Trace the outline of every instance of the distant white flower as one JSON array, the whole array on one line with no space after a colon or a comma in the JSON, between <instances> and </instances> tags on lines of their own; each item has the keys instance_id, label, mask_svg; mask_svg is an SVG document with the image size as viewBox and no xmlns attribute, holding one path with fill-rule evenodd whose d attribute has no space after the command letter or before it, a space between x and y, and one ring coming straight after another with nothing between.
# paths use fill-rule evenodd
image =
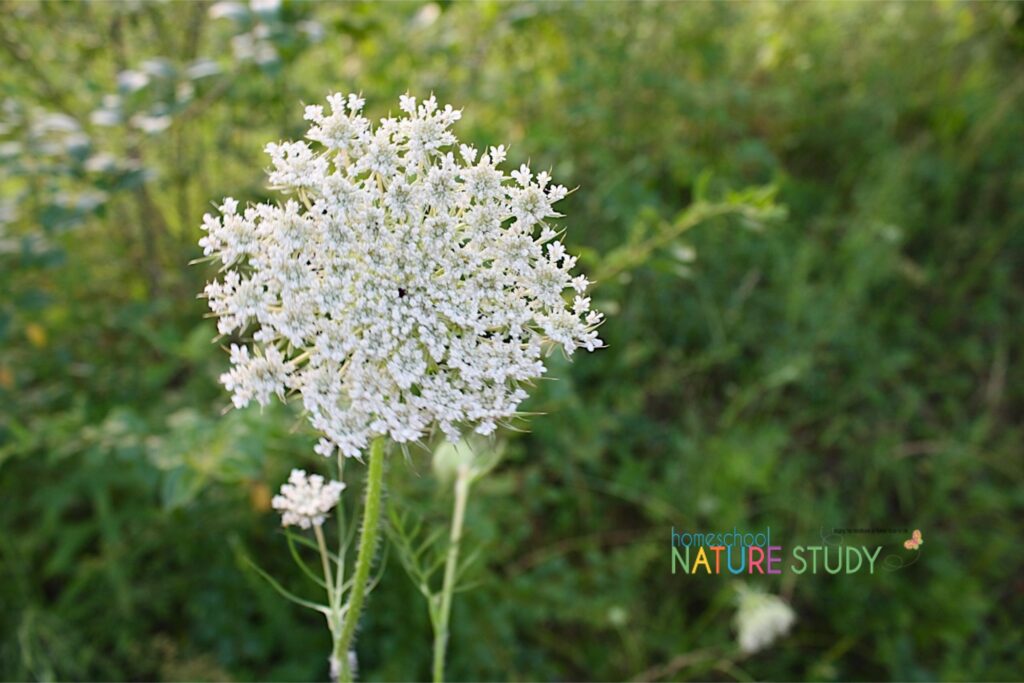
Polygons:
<instances>
[{"instance_id":1,"label":"distant white flower","mask_svg":"<svg viewBox=\"0 0 1024 683\"><path fill-rule=\"evenodd\" d=\"M338 503L345 484L337 481L327 481L320 475L309 475L303 470L293 468L287 483L283 484L278 495L274 496L271 502L273 508L281 513L283 526L296 525L304 529L323 524L329 511Z\"/></svg>"},{"instance_id":2,"label":"distant white flower","mask_svg":"<svg viewBox=\"0 0 1024 683\"><path fill-rule=\"evenodd\" d=\"M552 207L568 190L524 165L509 176L497 167L507 155L503 146L480 152L459 142L450 129L462 112L406 95L400 98L401 117L382 119L375 128L361 113L365 102L360 96L335 94L327 97L329 111L319 104L305 108L308 141L269 143L271 185L293 196L282 204L263 203L241 209L235 199L224 199L218 216L204 216L202 250L222 263L224 275L204 289L221 334L238 333L252 340L251 346L231 345L232 370L221 377L238 407L292 394L300 396L313 426L324 435L316 451L357 456L373 437L385 435L400 443L418 440L437 427L452 441L467 427L485 435L512 416L527 395L523 387L546 372L541 358L549 347L593 350L603 345L595 332L603 317L590 309L587 278L571 273L576 263L546 220L560 215Z\"/></svg>"},{"instance_id":3,"label":"distant white flower","mask_svg":"<svg viewBox=\"0 0 1024 683\"><path fill-rule=\"evenodd\" d=\"M328 659L330 676L332 681L336 681L340 679L341 669L341 661L332 653ZM348 651L348 666L349 672L354 680L358 672L358 661L356 651L353 649Z\"/></svg>"},{"instance_id":4,"label":"distant white flower","mask_svg":"<svg viewBox=\"0 0 1024 683\"><path fill-rule=\"evenodd\" d=\"M739 604L735 619L735 623L738 633L738 644L744 653L752 654L769 646L778 638L787 634L795 620L795 612L779 597L744 587L740 587Z\"/></svg>"}]
</instances>

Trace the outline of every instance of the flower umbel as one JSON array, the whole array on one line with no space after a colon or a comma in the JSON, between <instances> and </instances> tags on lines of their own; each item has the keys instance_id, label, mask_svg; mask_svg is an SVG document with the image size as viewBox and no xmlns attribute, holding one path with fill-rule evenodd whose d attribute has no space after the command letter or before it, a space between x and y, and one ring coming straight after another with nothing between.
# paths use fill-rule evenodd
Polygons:
<instances>
[{"instance_id":1,"label":"flower umbel","mask_svg":"<svg viewBox=\"0 0 1024 683\"><path fill-rule=\"evenodd\" d=\"M338 503L345 484L337 481L327 481L318 474L309 475L302 469L293 469L287 483L283 484L278 495L274 496L271 502L273 508L282 514L282 526L296 525L304 529L324 524L327 515Z\"/></svg>"},{"instance_id":2,"label":"flower umbel","mask_svg":"<svg viewBox=\"0 0 1024 683\"><path fill-rule=\"evenodd\" d=\"M778 638L787 634L795 620L795 615L792 609L779 597L744 587L740 587L739 604L735 619L740 649L745 653L752 654L769 646Z\"/></svg>"},{"instance_id":3,"label":"flower umbel","mask_svg":"<svg viewBox=\"0 0 1024 683\"><path fill-rule=\"evenodd\" d=\"M466 428L488 435L526 399L524 385L544 374L543 355L548 347L597 349L602 344L595 331L603 316L590 308L586 277L571 274L576 262L546 220L560 215L551 207L568 193L544 172L535 174L525 165L508 175L499 168L507 153L502 145L483 152L459 143L450 128L462 115L457 109L403 95L400 116L383 118L375 128L361 113L365 102L357 95L329 95L329 112L321 106L306 107L307 141L268 144L271 185L292 196L282 204L261 203L241 210L234 199L224 199L218 216L204 216L203 252L222 261L224 276L205 288L221 334L251 334L251 346L231 346L232 370L221 377L238 407L298 393L314 428L324 434L316 451L357 456L375 436L386 436L397 443L413 442L438 427L452 441Z\"/></svg>"}]
</instances>

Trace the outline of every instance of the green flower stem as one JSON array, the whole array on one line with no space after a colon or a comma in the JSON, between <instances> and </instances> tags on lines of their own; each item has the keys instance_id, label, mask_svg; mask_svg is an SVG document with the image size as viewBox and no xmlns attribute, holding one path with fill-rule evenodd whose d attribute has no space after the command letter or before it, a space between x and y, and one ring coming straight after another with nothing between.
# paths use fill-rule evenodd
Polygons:
<instances>
[{"instance_id":1,"label":"green flower stem","mask_svg":"<svg viewBox=\"0 0 1024 683\"><path fill-rule=\"evenodd\" d=\"M433 680L437 683L444 681L446 648L449 636L449 620L458 566L458 558L465 514L472 477L470 467L463 465L459 467L455 487L455 501L441 597L440 609L435 627L433 674Z\"/></svg>"},{"instance_id":2,"label":"green flower stem","mask_svg":"<svg viewBox=\"0 0 1024 683\"><path fill-rule=\"evenodd\" d=\"M333 609L335 592L326 544L321 524L315 524L314 530L320 554L328 598L328 603Z\"/></svg>"},{"instance_id":3,"label":"green flower stem","mask_svg":"<svg viewBox=\"0 0 1024 683\"><path fill-rule=\"evenodd\" d=\"M384 437L377 437L371 446L366 486L366 498L361 535L350 594L340 634L335 641L332 660L340 665L340 679L349 682L353 680L348 654L356 631L376 548L381 506L381 496L383 479Z\"/></svg>"},{"instance_id":4,"label":"green flower stem","mask_svg":"<svg viewBox=\"0 0 1024 683\"><path fill-rule=\"evenodd\" d=\"M340 501L337 510L338 550L336 565L337 571L334 584L336 586L335 599L331 604L331 608L335 615L335 625L340 627L340 610L344 592L344 586L346 555L347 546L345 506ZM338 471L337 480L344 482L344 474L345 456L339 451L337 455L338 465Z\"/></svg>"}]
</instances>

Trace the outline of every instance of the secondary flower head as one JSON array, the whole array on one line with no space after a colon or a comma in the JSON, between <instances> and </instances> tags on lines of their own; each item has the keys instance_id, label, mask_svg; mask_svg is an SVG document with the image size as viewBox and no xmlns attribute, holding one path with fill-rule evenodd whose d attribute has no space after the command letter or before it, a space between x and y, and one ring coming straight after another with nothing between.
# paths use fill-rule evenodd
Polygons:
<instances>
[{"instance_id":1,"label":"secondary flower head","mask_svg":"<svg viewBox=\"0 0 1024 683\"><path fill-rule=\"evenodd\" d=\"M232 369L221 378L238 406L298 393L314 428L324 434L316 451L329 456L337 447L347 456L357 456L373 437L384 435L399 443L417 440L437 427L454 441L465 427L486 435L514 414L527 395L524 386L544 373L543 356L548 346L559 346L570 354L579 346L591 351L601 346L596 330L603 316L590 308L587 278L571 273L575 263L547 221L560 215L551 207L568 193L544 172L535 174L525 165L508 175L499 168L507 155L503 145L481 152L459 142L449 128L462 116L459 110L403 95L400 116L383 118L375 128L362 114L362 97L329 95L328 107L307 106L307 141L268 144L270 184L291 197L280 204L263 203L241 209L235 199L224 199L219 216L204 216L203 253L222 262L223 277L204 290L222 334L250 334L251 344L231 346Z\"/></svg>"},{"instance_id":2,"label":"secondary flower head","mask_svg":"<svg viewBox=\"0 0 1024 683\"><path fill-rule=\"evenodd\" d=\"M327 481L320 475L309 475L303 470L293 468L287 483L283 484L278 495L274 496L271 502L273 508L282 514L282 526L296 525L304 529L323 524L329 511L338 503L345 484L337 481Z\"/></svg>"},{"instance_id":3,"label":"secondary flower head","mask_svg":"<svg viewBox=\"0 0 1024 683\"><path fill-rule=\"evenodd\" d=\"M752 654L769 646L778 638L787 634L795 620L795 613L784 601L776 596L744 587L740 587L739 604L735 620L740 648L744 653Z\"/></svg>"}]
</instances>

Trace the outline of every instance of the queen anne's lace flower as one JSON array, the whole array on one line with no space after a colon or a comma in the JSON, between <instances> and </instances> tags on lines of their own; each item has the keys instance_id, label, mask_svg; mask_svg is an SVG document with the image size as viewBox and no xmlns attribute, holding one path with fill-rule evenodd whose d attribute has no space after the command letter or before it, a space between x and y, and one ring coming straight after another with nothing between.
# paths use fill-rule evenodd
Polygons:
<instances>
[{"instance_id":1,"label":"queen anne's lace flower","mask_svg":"<svg viewBox=\"0 0 1024 683\"><path fill-rule=\"evenodd\" d=\"M745 653L752 654L769 646L778 638L788 633L795 620L795 613L783 600L775 596L752 589L743 588L740 592L739 605L736 616L736 624L740 649Z\"/></svg>"},{"instance_id":2,"label":"queen anne's lace flower","mask_svg":"<svg viewBox=\"0 0 1024 683\"><path fill-rule=\"evenodd\" d=\"M283 484L278 495L274 496L271 502L273 508L281 513L283 526L296 525L304 529L323 524L329 511L338 503L341 493L346 485L337 481L327 481L320 475L309 475L303 470L293 468L287 483Z\"/></svg>"},{"instance_id":3,"label":"queen anne's lace flower","mask_svg":"<svg viewBox=\"0 0 1024 683\"><path fill-rule=\"evenodd\" d=\"M603 316L590 308L586 277L571 275L575 262L546 220L560 215L552 208L568 191L525 165L508 176L498 168L507 155L503 145L483 152L459 143L450 129L462 112L403 95L400 118L383 118L375 129L361 113L364 103L358 96L329 95L329 113L320 106L307 107L308 141L268 144L270 184L294 196L282 204L259 204L240 209L235 199L224 199L218 216L204 216L203 253L221 260L225 274L204 290L222 334L251 332L253 347L231 345L232 370L221 377L237 406L267 403L273 395L299 394L313 426L324 434L316 451L357 456L371 438L385 434L398 443L416 440L437 426L453 441L465 426L487 435L527 397L522 386L543 374L542 352L550 342L571 354L579 346L591 351L602 345L595 331Z\"/></svg>"}]
</instances>

